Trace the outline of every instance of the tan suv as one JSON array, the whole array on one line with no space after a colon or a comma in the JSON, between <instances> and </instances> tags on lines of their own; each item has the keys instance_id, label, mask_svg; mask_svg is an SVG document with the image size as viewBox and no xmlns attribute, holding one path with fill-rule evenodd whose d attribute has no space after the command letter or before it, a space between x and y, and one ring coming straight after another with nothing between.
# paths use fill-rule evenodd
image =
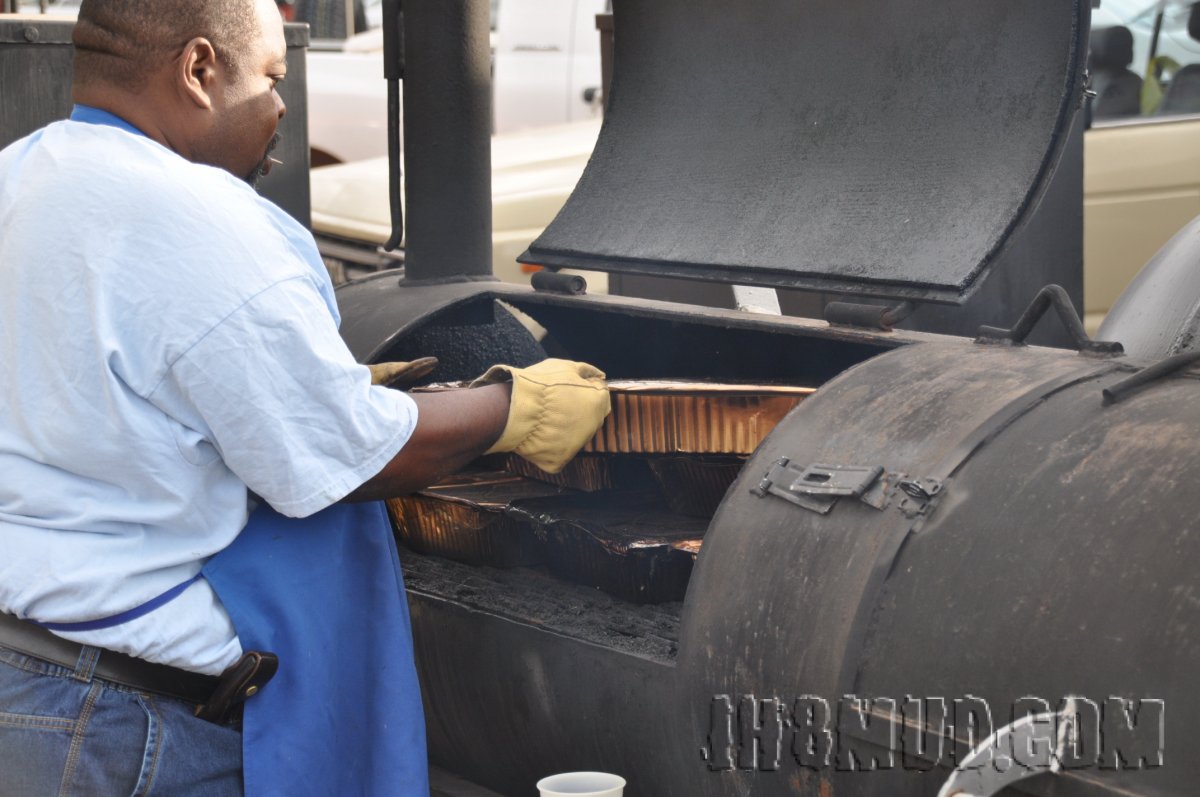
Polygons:
<instances>
[{"instance_id":1,"label":"tan suv","mask_svg":"<svg viewBox=\"0 0 1200 797\"><path fill-rule=\"evenodd\" d=\"M1169 0L1163 8L1157 0L1103 0L1093 17L1091 63L1092 87L1097 93L1092 105L1093 123L1085 138L1085 306L1088 329L1094 331L1112 303L1139 270L1176 232L1200 213L1200 5L1191 0Z\"/></svg>"}]
</instances>

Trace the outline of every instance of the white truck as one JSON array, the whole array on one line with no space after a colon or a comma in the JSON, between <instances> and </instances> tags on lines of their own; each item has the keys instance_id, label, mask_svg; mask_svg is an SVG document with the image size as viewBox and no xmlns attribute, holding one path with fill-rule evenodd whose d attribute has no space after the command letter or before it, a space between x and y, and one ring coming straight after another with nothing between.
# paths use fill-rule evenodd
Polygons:
<instances>
[{"instance_id":1,"label":"white truck","mask_svg":"<svg viewBox=\"0 0 1200 797\"><path fill-rule=\"evenodd\" d=\"M492 37L495 134L492 141L493 273L508 281L528 281L528 268L517 265L515 258L557 213L583 172L601 124L600 39L595 16L608 10L609 0L492 0ZM383 253L381 245L390 235L386 149L386 87L382 77L382 35L376 30L355 37L338 53L312 51L309 57L309 123L314 167L311 175L312 229L335 281L402 264L403 252ZM592 291L606 290L607 274L588 275Z\"/></svg>"},{"instance_id":2,"label":"white truck","mask_svg":"<svg viewBox=\"0 0 1200 797\"><path fill-rule=\"evenodd\" d=\"M600 116L600 47L594 16L605 11L609 0L492 0L494 133L503 133ZM382 31L376 28L341 42L314 41L308 60L309 134L313 167L387 155L386 86L383 76ZM368 4L367 19L378 20L377 8Z\"/></svg>"},{"instance_id":3,"label":"white truck","mask_svg":"<svg viewBox=\"0 0 1200 797\"><path fill-rule=\"evenodd\" d=\"M599 117L601 94L600 46L595 18L608 9L609 0L493 0L494 27L493 74L495 132L501 133L539 126L551 125Z\"/></svg>"}]
</instances>

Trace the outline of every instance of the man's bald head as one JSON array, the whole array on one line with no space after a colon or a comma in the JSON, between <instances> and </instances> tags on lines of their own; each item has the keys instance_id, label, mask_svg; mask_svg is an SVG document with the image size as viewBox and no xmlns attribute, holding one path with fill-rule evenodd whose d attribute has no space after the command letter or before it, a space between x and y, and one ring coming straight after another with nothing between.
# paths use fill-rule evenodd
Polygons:
<instances>
[{"instance_id":1,"label":"man's bald head","mask_svg":"<svg viewBox=\"0 0 1200 797\"><path fill-rule=\"evenodd\" d=\"M131 92L138 92L154 72L176 57L188 42L197 37L208 39L222 61L233 70L239 70L238 56L259 33L254 0L82 0L74 35L75 55L74 78L76 85L104 82Z\"/></svg>"},{"instance_id":2,"label":"man's bald head","mask_svg":"<svg viewBox=\"0 0 1200 797\"><path fill-rule=\"evenodd\" d=\"M286 108L276 89L287 73L287 46L282 20L274 0L83 0L74 37L76 52L73 102L110 112L191 162L222 168L235 176L250 180L267 169L269 151Z\"/></svg>"}]
</instances>

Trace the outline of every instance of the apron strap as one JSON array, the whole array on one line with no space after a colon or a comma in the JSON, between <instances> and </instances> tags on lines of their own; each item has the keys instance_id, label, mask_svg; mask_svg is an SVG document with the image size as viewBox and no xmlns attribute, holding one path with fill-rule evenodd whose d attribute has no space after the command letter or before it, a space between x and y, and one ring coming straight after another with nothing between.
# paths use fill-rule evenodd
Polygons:
<instances>
[{"instance_id":1,"label":"apron strap","mask_svg":"<svg viewBox=\"0 0 1200 797\"><path fill-rule=\"evenodd\" d=\"M41 622L33 620L28 621L49 631L63 631L70 632L100 630L118 625L143 616L173 600L181 594L192 584L202 577L198 574L141 604L119 614L87 621L71 622Z\"/></svg>"}]
</instances>

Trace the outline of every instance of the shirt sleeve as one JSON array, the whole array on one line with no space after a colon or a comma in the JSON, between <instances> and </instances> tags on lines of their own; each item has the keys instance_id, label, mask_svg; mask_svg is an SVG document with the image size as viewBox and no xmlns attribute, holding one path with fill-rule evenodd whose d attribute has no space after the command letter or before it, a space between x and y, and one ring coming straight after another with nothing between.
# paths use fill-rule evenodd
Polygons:
<instances>
[{"instance_id":1,"label":"shirt sleeve","mask_svg":"<svg viewBox=\"0 0 1200 797\"><path fill-rule=\"evenodd\" d=\"M340 500L378 472L409 440L417 421L417 405L403 392L371 385L369 369L356 363L338 334L335 323L315 284L305 276L281 281L255 295L223 319L173 363L148 398L189 433L207 439L227 467L282 515L305 517Z\"/></svg>"}]
</instances>

